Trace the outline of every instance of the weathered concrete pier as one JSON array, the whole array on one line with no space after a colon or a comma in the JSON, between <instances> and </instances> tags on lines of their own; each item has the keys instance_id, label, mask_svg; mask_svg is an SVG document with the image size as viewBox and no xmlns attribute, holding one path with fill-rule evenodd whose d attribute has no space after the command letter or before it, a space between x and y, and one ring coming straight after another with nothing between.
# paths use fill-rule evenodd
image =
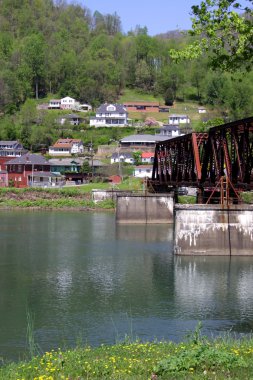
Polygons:
<instances>
[{"instance_id":1,"label":"weathered concrete pier","mask_svg":"<svg viewBox=\"0 0 253 380\"><path fill-rule=\"evenodd\" d=\"M253 205L215 205L197 204L195 205L175 205L175 212L174 241L174 253L180 255L223 255L230 256L253 255Z\"/></svg>"},{"instance_id":2,"label":"weathered concrete pier","mask_svg":"<svg viewBox=\"0 0 253 380\"><path fill-rule=\"evenodd\" d=\"M166 223L169 224L174 223L174 253L177 255L209 255L232 256L253 255L253 205L189 204L174 204L174 199L172 195L164 194L152 194L148 195L127 195L129 196L118 195L116 201L116 222L123 224L135 224L139 223L150 224Z\"/></svg>"},{"instance_id":3,"label":"weathered concrete pier","mask_svg":"<svg viewBox=\"0 0 253 380\"><path fill-rule=\"evenodd\" d=\"M174 223L174 200L173 195L165 194L149 194L147 195L136 195L124 196L118 195L116 201L116 223L144 223L148 224L152 223L156 224L161 223Z\"/></svg>"}]
</instances>

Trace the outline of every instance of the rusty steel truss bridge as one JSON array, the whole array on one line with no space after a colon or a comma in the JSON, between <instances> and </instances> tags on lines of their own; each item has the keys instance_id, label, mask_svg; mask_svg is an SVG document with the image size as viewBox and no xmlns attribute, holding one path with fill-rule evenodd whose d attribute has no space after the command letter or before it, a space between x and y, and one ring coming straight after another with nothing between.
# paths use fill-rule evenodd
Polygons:
<instances>
[{"instance_id":1,"label":"rusty steel truss bridge","mask_svg":"<svg viewBox=\"0 0 253 380\"><path fill-rule=\"evenodd\" d=\"M160 142L156 142L155 154L152 177L147 184L149 191L159 193L173 191L176 193L179 188L185 187L197 189L197 197L198 203L238 203L241 201L240 192L253 190L253 117L251 117L210 128L208 132L195 132Z\"/></svg>"}]
</instances>

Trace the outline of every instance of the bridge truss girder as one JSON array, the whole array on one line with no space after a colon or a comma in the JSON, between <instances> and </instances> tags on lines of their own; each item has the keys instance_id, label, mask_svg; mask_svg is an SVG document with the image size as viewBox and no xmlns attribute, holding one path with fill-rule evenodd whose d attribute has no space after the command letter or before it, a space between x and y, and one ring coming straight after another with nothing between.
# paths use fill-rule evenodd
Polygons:
<instances>
[{"instance_id":1,"label":"bridge truss girder","mask_svg":"<svg viewBox=\"0 0 253 380\"><path fill-rule=\"evenodd\" d=\"M222 178L226 177L228 182L234 189L243 190L249 190L253 189L253 181L252 177L253 163L253 117L241 120L211 128L207 133L193 133L167 140L156 144L155 154L151 184L155 191L164 191L168 188L183 186L187 186L196 187L202 189L207 188L212 189L216 188Z\"/></svg>"}]
</instances>

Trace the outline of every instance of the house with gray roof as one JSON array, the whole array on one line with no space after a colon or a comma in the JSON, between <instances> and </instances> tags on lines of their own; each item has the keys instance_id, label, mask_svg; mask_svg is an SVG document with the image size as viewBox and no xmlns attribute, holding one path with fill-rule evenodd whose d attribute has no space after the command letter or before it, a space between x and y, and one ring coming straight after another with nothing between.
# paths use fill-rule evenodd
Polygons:
<instances>
[{"instance_id":1,"label":"house with gray roof","mask_svg":"<svg viewBox=\"0 0 253 380\"><path fill-rule=\"evenodd\" d=\"M116 152L112 154L111 159L111 164L116 163L123 162L131 164L135 163L134 162L134 158L132 153L130 152Z\"/></svg>"},{"instance_id":2,"label":"house with gray roof","mask_svg":"<svg viewBox=\"0 0 253 380\"><path fill-rule=\"evenodd\" d=\"M19 141L0 141L0 157L18 157L26 153L27 151Z\"/></svg>"},{"instance_id":3,"label":"house with gray roof","mask_svg":"<svg viewBox=\"0 0 253 380\"><path fill-rule=\"evenodd\" d=\"M122 127L128 124L128 113L125 107L121 104L111 104L105 103L100 106L96 111L96 116L90 118L90 126L101 127L115 127L113 126Z\"/></svg>"},{"instance_id":4,"label":"house with gray roof","mask_svg":"<svg viewBox=\"0 0 253 380\"><path fill-rule=\"evenodd\" d=\"M158 135L167 136L168 140L170 138L176 137L182 134L180 130L178 125L166 124L168 125L162 125L164 126L160 128L159 131Z\"/></svg>"},{"instance_id":5,"label":"house with gray roof","mask_svg":"<svg viewBox=\"0 0 253 380\"><path fill-rule=\"evenodd\" d=\"M156 142L163 141L168 140L168 136L159 135L139 134L135 134L137 135L133 135L125 137L120 140L120 146L123 147L133 147L137 148L146 147L155 147L156 143Z\"/></svg>"},{"instance_id":6,"label":"house with gray roof","mask_svg":"<svg viewBox=\"0 0 253 380\"><path fill-rule=\"evenodd\" d=\"M66 123L64 122L68 122L72 125L77 125L81 124L84 120L85 119L81 116L77 114L72 113L70 114L64 115L60 118L59 119L59 123L62 125Z\"/></svg>"},{"instance_id":7,"label":"house with gray roof","mask_svg":"<svg viewBox=\"0 0 253 380\"><path fill-rule=\"evenodd\" d=\"M168 123L173 125L184 124L188 124L190 123L190 119L188 115L184 114L171 114L168 118Z\"/></svg>"},{"instance_id":8,"label":"house with gray roof","mask_svg":"<svg viewBox=\"0 0 253 380\"><path fill-rule=\"evenodd\" d=\"M11 182L13 186L22 188L32 186L45 187L52 186L56 186L62 183L62 176L58 173L50 173L50 163L42 155L26 153L20 157L15 158L7 162L6 161L6 166L8 174L8 179L9 185Z\"/></svg>"}]
</instances>

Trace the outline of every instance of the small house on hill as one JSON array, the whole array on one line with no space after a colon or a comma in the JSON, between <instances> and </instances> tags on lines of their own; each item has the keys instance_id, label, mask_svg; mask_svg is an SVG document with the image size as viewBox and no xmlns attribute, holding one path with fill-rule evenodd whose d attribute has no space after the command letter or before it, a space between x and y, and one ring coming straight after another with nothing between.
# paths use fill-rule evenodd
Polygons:
<instances>
[{"instance_id":1,"label":"small house on hill","mask_svg":"<svg viewBox=\"0 0 253 380\"><path fill-rule=\"evenodd\" d=\"M141 166L136 166L134 169L134 176L140 178L147 178L145 177L151 178L152 176L153 166L151 165L139 165Z\"/></svg>"},{"instance_id":2,"label":"small house on hill","mask_svg":"<svg viewBox=\"0 0 253 380\"><path fill-rule=\"evenodd\" d=\"M83 142L79 139L71 139L67 138L65 139L58 139L54 145L49 147L49 155L54 156L70 156L73 154L83 154L84 150Z\"/></svg>"},{"instance_id":3,"label":"small house on hill","mask_svg":"<svg viewBox=\"0 0 253 380\"><path fill-rule=\"evenodd\" d=\"M100 127L104 127L123 126L128 124L128 114L126 108L121 104L108 104L106 103L102 105L96 110L96 116L90 118L90 124L91 126Z\"/></svg>"},{"instance_id":4,"label":"small house on hill","mask_svg":"<svg viewBox=\"0 0 253 380\"><path fill-rule=\"evenodd\" d=\"M111 164L121 162L130 163L128 164L133 164L134 162L133 154L130 152L116 152L112 154L111 159Z\"/></svg>"},{"instance_id":5,"label":"small house on hill","mask_svg":"<svg viewBox=\"0 0 253 380\"><path fill-rule=\"evenodd\" d=\"M69 114L62 116L59 120L61 125L62 125L66 122L68 122L72 125L77 125L81 124L84 120L85 119L81 116L77 114L75 114L71 113L73 114Z\"/></svg>"},{"instance_id":6,"label":"small house on hill","mask_svg":"<svg viewBox=\"0 0 253 380\"><path fill-rule=\"evenodd\" d=\"M174 125L170 124L172 125L165 125L161 128L159 130L159 134L157 135L166 136L167 136L168 140L170 138L176 137L180 135L181 135L181 133L178 125Z\"/></svg>"},{"instance_id":7,"label":"small house on hill","mask_svg":"<svg viewBox=\"0 0 253 380\"><path fill-rule=\"evenodd\" d=\"M120 146L123 147L133 147L137 148L146 147L155 147L156 142L159 141L163 141L169 138L165 136L156 135L142 134L135 134L137 135L133 135L125 137L120 140Z\"/></svg>"},{"instance_id":8,"label":"small house on hill","mask_svg":"<svg viewBox=\"0 0 253 380\"><path fill-rule=\"evenodd\" d=\"M168 119L168 123L173 125L184 124L189 124L190 122L190 117L189 119L188 115L173 114L171 115L170 115Z\"/></svg>"},{"instance_id":9,"label":"small house on hill","mask_svg":"<svg viewBox=\"0 0 253 380\"><path fill-rule=\"evenodd\" d=\"M0 170L6 170L6 168L5 163L10 160L21 156L27 152L27 151L19 141L0 141Z\"/></svg>"},{"instance_id":10,"label":"small house on hill","mask_svg":"<svg viewBox=\"0 0 253 380\"><path fill-rule=\"evenodd\" d=\"M139 112L159 112L159 102L147 102L137 101L134 101L130 102L124 102L124 107L128 110L126 111Z\"/></svg>"},{"instance_id":11,"label":"small house on hill","mask_svg":"<svg viewBox=\"0 0 253 380\"><path fill-rule=\"evenodd\" d=\"M142 152L141 157L142 164L143 163L150 164L154 162L154 152Z\"/></svg>"}]
</instances>

